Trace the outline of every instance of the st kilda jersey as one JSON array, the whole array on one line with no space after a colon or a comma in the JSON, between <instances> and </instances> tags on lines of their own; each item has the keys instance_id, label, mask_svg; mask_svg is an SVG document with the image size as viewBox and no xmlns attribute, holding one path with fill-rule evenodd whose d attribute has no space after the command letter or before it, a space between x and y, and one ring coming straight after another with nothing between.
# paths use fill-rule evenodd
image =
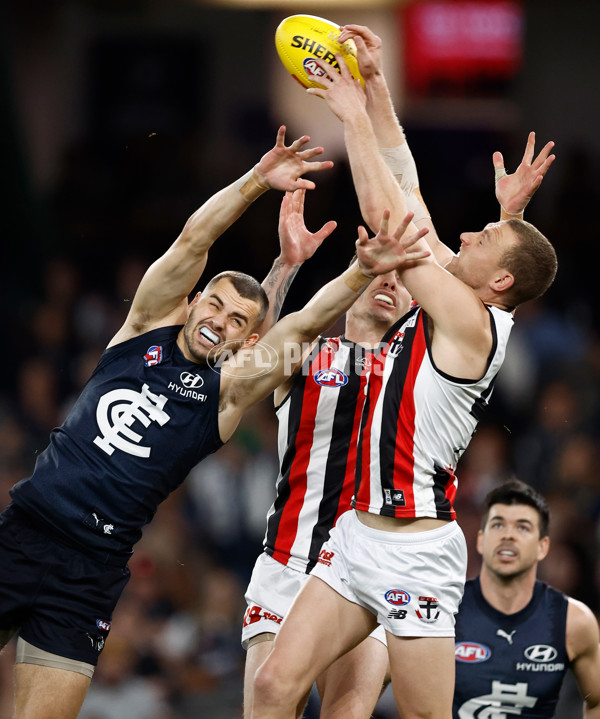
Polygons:
<instances>
[{"instance_id":1,"label":"st kilda jersey","mask_svg":"<svg viewBox=\"0 0 600 719\"><path fill-rule=\"evenodd\" d=\"M309 572L316 563L322 545L340 514L350 509L350 502L354 488L356 449L362 406L365 396L366 374L372 353L342 338L326 339L321 338L299 372L288 395L277 409L279 423L278 440L280 471L276 485L276 498L268 514L264 544L266 552L278 561L298 571Z\"/></svg>"},{"instance_id":2,"label":"st kilda jersey","mask_svg":"<svg viewBox=\"0 0 600 719\"><path fill-rule=\"evenodd\" d=\"M183 481L192 467L205 457L222 446L218 429L220 370L188 361L176 345L180 325L153 330L107 349L64 423L51 433L50 444L38 457L32 476L19 482L11 491L13 501L27 513L44 522L60 536L108 562L113 557L126 558L141 535L142 527L152 519L160 502Z\"/></svg>"},{"instance_id":3,"label":"st kilda jersey","mask_svg":"<svg viewBox=\"0 0 600 719\"><path fill-rule=\"evenodd\" d=\"M487 719L517 716L533 719L550 719L554 717L560 689L569 662L566 646L566 623L568 600L566 595L537 580L532 598L527 606L515 614L507 615L491 607L482 595L478 577L467 582L456 624L455 654L456 676L453 710L454 719Z\"/></svg>"},{"instance_id":4,"label":"st kilda jersey","mask_svg":"<svg viewBox=\"0 0 600 719\"><path fill-rule=\"evenodd\" d=\"M457 487L456 465L467 446L491 394L495 377L502 364L508 339L513 323L512 315L495 307L488 307L493 338L493 344L484 376L476 381L452 377L440 371L435 365L432 357L426 314L420 306L414 306L383 338L384 348L373 361L369 379L368 394L364 409L357 459L357 489L353 504L356 509L394 517L430 517L450 520L456 517L453 505Z\"/></svg>"}]
</instances>

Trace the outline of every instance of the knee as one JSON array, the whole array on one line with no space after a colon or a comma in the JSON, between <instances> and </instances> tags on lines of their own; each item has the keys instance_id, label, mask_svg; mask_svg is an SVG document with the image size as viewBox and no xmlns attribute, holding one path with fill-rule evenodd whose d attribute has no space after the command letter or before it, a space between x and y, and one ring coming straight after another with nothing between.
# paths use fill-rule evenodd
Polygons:
<instances>
[{"instance_id":1,"label":"knee","mask_svg":"<svg viewBox=\"0 0 600 719\"><path fill-rule=\"evenodd\" d=\"M304 692L301 682L297 681L292 677L290 672L286 672L283 667L269 657L256 672L253 685L254 707L295 707L302 697Z\"/></svg>"}]
</instances>

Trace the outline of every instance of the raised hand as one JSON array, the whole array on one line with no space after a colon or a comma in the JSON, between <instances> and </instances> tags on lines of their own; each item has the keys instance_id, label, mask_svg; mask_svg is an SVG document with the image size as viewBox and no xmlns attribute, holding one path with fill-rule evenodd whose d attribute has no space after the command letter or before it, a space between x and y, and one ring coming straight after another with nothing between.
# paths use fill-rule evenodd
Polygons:
<instances>
[{"instance_id":1,"label":"raised hand","mask_svg":"<svg viewBox=\"0 0 600 719\"><path fill-rule=\"evenodd\" d=\"M278 132L275 147L264 155L254 169L258 181L267 188L288 191L293 191L299 189L315 189L315 182L300 177L307 172L318 171L333 167L333 161L309 161L324 151L322 147L302 149L310 140L309 136L305 135L295 141L289 146L285 146L285 138L286 126L281 126Z\"/></svg>"},{"instance_id":2,"label":"raised hand","mask_svg":"<svg viewBox=\"0 0 600 719\"><path fill-rule=\"evenodd\" d=\"M503 157L500 152L494 152L493 159L496 181L496 197L502 209L509 215L521 215L530 200L541 184L544 177L555 158L555 154L550 154L555 142L548 142L534 160L535 132L530 132L522 160L515 173L506 174Z\"/></svg>"},{"instance_id":3,"label":"raised hand","mask_svg":"<svg viewBox=\"0 0 600 719\"><path fill-rule=\"evenodd\" d=\"M342 43L350 39L354 40L357 50L357 59L360 72L364 80L367 81L372 77L382 73L382 59L381 55L382 43L381 38L371 31L368 27L360 25L349 24L341 27L341 32L338 39Z\"/></svg>"},{"instance_id":4,"label":"raised hand","mask_svg":"<svg viewBox=\"0 0 600 719\"><path fill-rule=\"evenodd\" d=\"M430 250L411 250L421 237L428 233L428 229L424 228L411 235L405 236L406 231L412 220L414 214L409 212L393 233L389 235L389 223L390 211L386 209L381 220L379 231L375 237L370 238L365 228L361 226L358 229L359 237L356 243L358 263L361 270L366 276L374 276L386 273L399 268L404 265L423 259L431 255Z\"/></svg>"},{"instance_id":5,"label":"raised hand","mask_svg":"<svg viewBox=\"0 0 600 719\"><path fill-rule=\"evenodd\" d=\"M325 71L325 76L319 78L318 82L325 88L309 88L305 92L325 99L332 112L342 121L351 113L356 111L357 104L366 107L366 96L359 80L353 77L349 68L342 55L336 54L336 59L340 67L340 72L335 71L325 62L315 57L315 62Z\"/></svg>"},{"instance_id":6,"label":"raised hand","mask_svg":"<svg viewBox=\"0 0 600 719\"><path fill-rule=\"evenodd\" d=\"M337 226L336 221L329 221L319 230L313 234L306 228L304 217L304 203L306 191L302 188L293 192L287 192L282 201L279 219L279 234L281 250L281 260L288 265L299 265L312 256L321 244L333 231Z\"/></svg>"}]
</instances>

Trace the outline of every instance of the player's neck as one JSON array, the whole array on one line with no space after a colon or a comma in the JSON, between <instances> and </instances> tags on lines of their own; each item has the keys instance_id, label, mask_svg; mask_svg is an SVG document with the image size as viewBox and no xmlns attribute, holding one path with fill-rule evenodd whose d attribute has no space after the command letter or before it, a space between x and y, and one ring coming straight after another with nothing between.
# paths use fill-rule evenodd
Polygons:
<instances>
[{"instance_id":1,"label":"player's neck","mask_svg":"<svg viewBox=\"0 0 600 719\"><path fill-rule=\"evenodd\" d=\"M386 325L373 323L373 321L357 317L352 317L347 314L344 334L346 339L368 349L374 349L378 347L384 334L388 328Z\"/></svg>"},{"instance_id":2,"label":"player's neck","mask_svg":"<svg viewBox=\"0 0 600 719\"><path fill-rule=\"evenodd\" d=\"M495 609L506 614L515 614L527 606L533 595L536 577L536 567L522 574L508 578L501 577L490 571L483 565L479 576L482 594L486 601Z\"/></svg>"}]
</instances>

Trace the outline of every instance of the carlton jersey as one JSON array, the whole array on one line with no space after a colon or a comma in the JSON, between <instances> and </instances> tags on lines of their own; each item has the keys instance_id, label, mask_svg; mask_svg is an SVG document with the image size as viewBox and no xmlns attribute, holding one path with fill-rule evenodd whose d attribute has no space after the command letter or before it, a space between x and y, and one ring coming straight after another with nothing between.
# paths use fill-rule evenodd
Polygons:
<instances>
[{"instance_id":1,"label":"carlton jersey","mask_svg":"<svg viewBox=\"0 0 600 719\"><path fill-rule=\"evenodd\" d=\"M176 345L180 325L157 329L107 349L65 422L51 433L50 444L38 458L32 476L20 482L10 491L15 504L47 525L65 539L83 547L105 559L127 557L140 537L142 527L152 519L160 502L181 483L194 465L222 446L218 429L220 373L215 369L188 361Z\"/></svg>"},{"instance_id":2,"label":"carlton jersey","mask_svg":"<svg viewBox=\"0 0 600 719\"><path fill-rule=\"evenodd\" d=\"M278 561L298 571L309 572L316 563L322 545L340 514L349 509L353 492L357 440L366 381L363 369L371 362L372 352L342 338L326 339L321 338L301 368L288 395L277 409L279 423L278 440L280 471L276 485L276 498L268 514L264 544L266 552Z\"/></svg>"},{"instance_id":3,"label":"carlton jersey","mask_svg":"<svg viewBox=\"0 0 600 719\"><path fill-rule=\"evenodd\" d=\"M369 379L369 390L364 409L357 459L357 489L353 504L356 509L394 517L430 517L448 520L456 519L453 503L457 489L456 466L468 444L491 394L495 377L502 364L508 339L513 323L512 314L493 307L488 307L493 338L493 344L484 376L476 381L454 378L440 371L433 362L426 314L420 306L414 306L384 337L385 347L374 360Z\"/></svg>"},{"instance_id":4,"label":"carlton jersey","mask_svg":"<svg viewBox=\"0 0 600 719\"><path fill-rule=\"evenodd\" d=\"M506 717L519 716L534 719L551 719L554 715L563 678L569 663L566 646L566 623L568 600L565 595L544 583L536 581L533 597L527 606L515 614L507 615L491 607L482 596L479 578L468 580L457 619L455 652L456 678L453 711L453 719L502 719Z\"/></svg>"}]
</instances>

